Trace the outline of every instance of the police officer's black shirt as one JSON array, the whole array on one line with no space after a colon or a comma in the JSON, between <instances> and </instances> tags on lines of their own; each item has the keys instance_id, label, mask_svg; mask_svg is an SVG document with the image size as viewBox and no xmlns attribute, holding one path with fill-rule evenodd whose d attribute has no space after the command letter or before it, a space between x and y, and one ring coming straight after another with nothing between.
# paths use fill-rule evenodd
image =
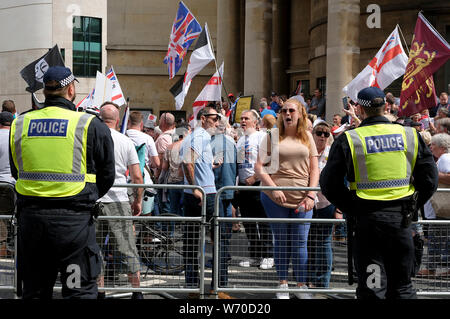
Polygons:
<instances>
[{"instance_id":1,"label":"police officer's black shirt","mask_svg":"<svg viewBox=\"0 0 450 319\"><path fill-rule=\"evenodd\" d=\"M111 136L110 130L99 117L95 117L91 122L88 128L87 141L86 163L87 173L96 174L96 183L87 183L84 189L77 195L68 197L56 198L25 196L18 194L17 203L18 208L25 206L29 208L43 209L48 208L64 208L83 211L90 210L97 200L107 193L113 184L115 179L115 170L114 145ZM75 111L75 105L67 99L60 97L48 97L44 103L44 107L51 106L56 106ZM16 179L18 178L18 173L13 161L11 151L10 152L10 164L12 176Z\"/></svg>"},{"instance_id":2,"label":"police officer's black shirt","mask_svg":"<svg viewBox=\"0 0 450 319\"><path fill-rule=\"evenodd\" d=\"M346 182L355 182L355 177L352 157L350 147L345 133L339 136L334 142L331 147L326 165L322 171L320 177L320 185L323 195L335 206L345 213L354 215L370 213L386 207L398 206L400 201L379 201L362 199L356 196L356 192L350 190ZM412 174L413 178L413 184L419 193L418 204L420 208L432 195L436 191L438 184L438 171L433 157L431 152L418 133L418 153L414 169ZM394 125L388 119L383 116L375 116L363 120L359 127L379 124Z\"/></svg>"}]
</instances>

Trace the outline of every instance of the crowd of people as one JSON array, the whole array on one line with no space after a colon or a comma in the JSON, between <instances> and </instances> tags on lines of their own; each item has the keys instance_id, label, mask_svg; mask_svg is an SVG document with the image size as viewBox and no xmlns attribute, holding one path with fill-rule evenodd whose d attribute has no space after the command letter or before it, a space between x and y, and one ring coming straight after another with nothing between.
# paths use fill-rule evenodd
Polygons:
<instances>
[{"instance_id":1,"label":"crowd of people","mask_svg":"<svg viewBox=\"0 0 450 319\"><path fill-rule=\"evenodd\" d=\"M213 216L215 194L222 186L269 186L318 187L320 173L326 165L333 141L343 133L360 125L362 121L356 101L350 101L340 114L334 114L331 122L325 121L326 105L322 90L314 89L314 98L306 98L301 94L288 97L271 91L270 98L262 98L259 103L260 108L242 111L238 123L231 122L234 97L231 93L228 101L212 102L198 112L195 127L191 127L185 119L177 120L170 112L162 113L158 123L146 120L140 111L131 111L125 135L119 134L119 106L107 101L100 109L99 116L109 128L114 142L115 168L115 184L126 182L152 184L196 185L204 189L206 197L197 189L137 189L131 194L119 188L112 188L99 199L101 215L156 215L168 213L184 216L201 216L201 203L206 202L207 217ZM246 222L221 225L219 284L226 287L228 280L229 247L232 232L243 228L248 240L248 258L238 262L241 268L257 267L263 271L275 267L281 291L275 295L280 299L288 299L288 271L291 262L299 293L295 293L297 298L313 298L308 289L329 287L332 267L332 240L345 238L345 227L335 227L331 224ZM221 194L219 212L221 217L239 216L253 218L345 218L345 212L338 209L321 192L305 191L256 190L225 191ZM409 117L398 117L398 101L392 94L387 93L384 115L390 122L415 128L432 152L438 164L440 183L450 185L450 106L447 92L440 95L438 104ZM0 119L0 181L15 183L8 159L9 129L14 119L18 117L12 100L3 101ZM186 286L198 287L199 249L199 225L192 224L185 227L183 248ZM99 226L107 228L117 242L120 253L130 258L130 266L137 257L131 225L109 221ZM139 268L129 266L129 279L133 287L139 287ZM437 219L432 206L428 201L421 209L423 219ZM437 240L441 240L438 231L429 230L431 253ZM436 275L436 271L431 268L420 270L419 275ZM439 245L434 258L441 258L442 250ZM219 298L233 298L224 293L219 293ZM99 287L103 285L101 269Z\"/></svg>"}]
</instances>

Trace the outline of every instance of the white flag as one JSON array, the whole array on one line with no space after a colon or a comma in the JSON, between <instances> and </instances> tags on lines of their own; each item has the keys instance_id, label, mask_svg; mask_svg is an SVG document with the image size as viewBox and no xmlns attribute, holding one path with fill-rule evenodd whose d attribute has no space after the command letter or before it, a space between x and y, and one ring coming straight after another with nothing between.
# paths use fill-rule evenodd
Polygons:
<instances>
[{"instance_id":1,"label":"white flag","mask_svg":"<svg viewBox=\"0 0 450 319\"><path fill-rule=\"evenodd\" d=\"M113 68L113 66L111 66L111 67L107 73L106 72L106 77L110 80L112 81L112 91L111 102L113 102L120 106L126 104L126 101L120 85L117 77Z\"/></svg>"},{"instance_id":2,"label":"white flag","mask_svg":"<svg viewBox=\"0 0 450 319\"><path fill-rule=\"evenodd\" d=\"M189 63L186 71L184 75L170 90L175 98L176 109L179 110L183 107L185 97L187 94L193 78L208 64L215 59L209 39L209 34L207 24L206 24L197 40L195 48L190 57Z\"/></svg>"},{"instance_id":3,"label":"white flag","mask_svg":"<svg viewBox=\"0 0 450 319\"><path fill-rule=\"evenodd\" d=\"M383 90L388 86L396 79L404 74L408 60L408 58L403 49L398 31L398 27L396 27L393 32L392 32L376 55L364 69L348 84L343 89L344 94L350 97L354 101L356 101L358 92L364 88L374 86Z\"/></svg>"},{"instance_id":4,"label":"white flag","mask_svg":"<svg viewBox=\"0 0 450 319\"><path fill-rule=\"evenodd\" d=\"M219 69L210 79L198 96L194 102L193 107L193 120L196 124L196 119L198 112L208 104L208 102L215 101L221 101L222 80L224 63L223 62Z\"/></svg>"},{"instance_id":5,"label":"white flag","mask_svg":"<svg viewBox=\"0 0 450 319\"><path fill-rule=\"evenodd\" d=\"M111 101L112 97L112 91L113 83L103 74L98 71L97 72L94 98L93 102L93 106L98 108L106 101Z\"/></svg>"}]
</instances>

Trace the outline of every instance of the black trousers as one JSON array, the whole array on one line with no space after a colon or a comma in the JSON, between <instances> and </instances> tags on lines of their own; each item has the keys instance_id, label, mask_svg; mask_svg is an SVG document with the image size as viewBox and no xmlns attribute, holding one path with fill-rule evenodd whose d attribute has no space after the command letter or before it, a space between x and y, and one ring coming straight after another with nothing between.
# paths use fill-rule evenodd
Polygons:
<instances>
[{"instance_id":1,"label":"black trousers","mask_svg":"<svg viewBox=\"0 0 450 319\"><path fill-rule=\"evenodd\" d=\"M74 212L67 209L48 209L41 211L20 209L18 220L18 243L19 247L18 264L19 275L23 284L23 299L39 298L44 299L52 299L53 289L59 271L62 285L62 298L97 299L97 277L100 272L101 266L100 249L96 242L94 221L89 213Z\"/></svg>"},{"instance_id":2,"label":"black trousers","mask_svg":"<svg viewBox=\"0 0 450 319\"><path fill-rule=\"evenodd\" d=\"M380 211L357 217L356 223L353 255L358 278L358 286L356 292L358 299L412 299L417 297L411 281L414 267L414 246L411 226L407 227L402 226L402 216L400 207L386 208Z\"/></svg>"},{"instance_id":3,"label":"black trousers","mask_svg":"<svg viewBox=\"0 0 450 319\"><path fill-rule=\"evenodd\" d=\"M269 223L259 223L253 222L251 223L243 223L248 241L249 241L249 250L250 258L254 259L267 258L273 258L272 232ZM243 191L241 190L236 193L236 201L239 206L241 216L247 218L266 218L267 216L261 203L260 195L260 191ZM245 185L243 184L239 184L240 186Z\"/></svg>"}]
</instances>

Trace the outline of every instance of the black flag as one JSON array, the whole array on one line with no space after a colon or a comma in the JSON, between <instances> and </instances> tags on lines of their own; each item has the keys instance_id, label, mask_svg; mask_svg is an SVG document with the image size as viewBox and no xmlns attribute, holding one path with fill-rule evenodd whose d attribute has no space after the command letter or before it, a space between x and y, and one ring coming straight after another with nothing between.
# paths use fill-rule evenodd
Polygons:
<instances>
[{"instance_id":1,"label":"black flag","mask_svg":"<svg viewBox=\"0 0 450 319\"><path fill-rule=\"evenodd\" d=\"M20 73L23 79L27 82L28 86L26 89L28 92L33 93L42 88L43 88L43 76L50 66L64 66L64 62L60 53L59 49L57 45L56 45L43 56L28 65L21 70Z\"/></svg>"}]
</instances>

